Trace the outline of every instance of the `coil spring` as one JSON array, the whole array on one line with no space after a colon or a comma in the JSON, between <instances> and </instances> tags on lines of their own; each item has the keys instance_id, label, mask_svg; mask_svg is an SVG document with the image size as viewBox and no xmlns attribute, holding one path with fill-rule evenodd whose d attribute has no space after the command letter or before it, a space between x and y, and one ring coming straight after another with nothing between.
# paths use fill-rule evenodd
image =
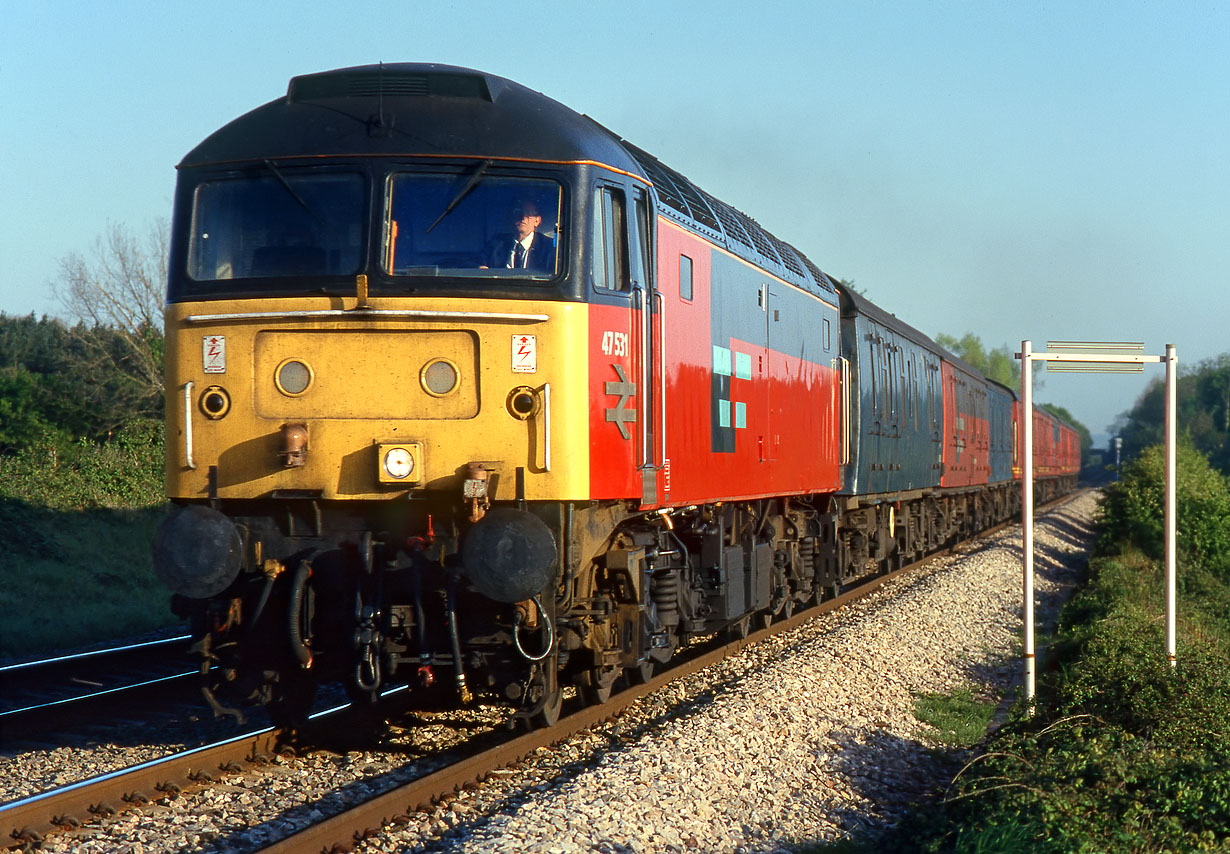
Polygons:
<instances>
[{"instance_id":1,"label":"coil spring","mask_svg":"<svg viewBox=\"0 0 1230 854\"><path fill-rule=\"evenodd\" d=\"M666 571L652 576L650 580L650 596L655 605L659 622L664 626L674 626L679 624L679 608L680 576L672 571Z\"/></svg>"}]
</instances>

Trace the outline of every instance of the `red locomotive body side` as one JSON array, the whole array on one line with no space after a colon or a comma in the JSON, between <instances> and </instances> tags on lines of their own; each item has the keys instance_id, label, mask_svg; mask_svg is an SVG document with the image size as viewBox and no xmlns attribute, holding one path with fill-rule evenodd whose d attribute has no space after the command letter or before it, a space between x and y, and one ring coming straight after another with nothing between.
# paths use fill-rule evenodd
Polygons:
<instances>
[{"instance_id":1,"label":"red locomotive body side","mask_svg":"<svg viewBox=\"0 0 1230 854\"><path fill-rule=\"evenodd\" d=\"M649 457L657 461L657 477L643 493L639 472L641 424L628 422L630 437L622 436L611 407L634 410L636 419L642 417L640 364L635 356L621 360L602 352L603 333L627 329L634 343L639 323L621 319L619 309L591 306L590 345L591 490L594 496L639 498L645 508L832 491L840 484L837 381L838 315L836 305L784 282L669 221L659 218L656 239L658 307L652 321L656 356L648 373L665 408L651 427ZM611 390L631 391L616 374L618 365L638 391L625 402ZM681 256L691 281L680 287Z\"/></svg>"},{"instance_id":2,"label":"red locomotive body side","mask_svg":"<svg viewBox=\"0 0 1230 854\"><path fill-rule=\"evenodd\" d=\"M840 484L837 399L838 314L835 297L832 304L785 283L662 218L658 230L659 279L670 337L665 349L667 422L666 449L670 490L663 500L671 505L793 494L831 492ZM692 300L680 294L680 255L692 259ZM824 333L826 322L830 331L827 350Z\"/></svg>"}]
</instances>

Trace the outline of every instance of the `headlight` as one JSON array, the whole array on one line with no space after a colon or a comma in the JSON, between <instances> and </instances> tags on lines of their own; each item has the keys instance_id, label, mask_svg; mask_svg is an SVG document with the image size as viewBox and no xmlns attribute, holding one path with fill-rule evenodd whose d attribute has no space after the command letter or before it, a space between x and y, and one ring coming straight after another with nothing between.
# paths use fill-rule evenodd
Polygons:
<instances>
[{"instance_id":1,"label":"headlight","mask_svg":"<svg viewBox=\"0 0 1230 854\"><path fill-rule=\"evenodd\" d=\"M391 477L399 480L404 479L412 473L414 468L414 460L410 452L404 448L393 448L384 455L384 470Z\"/></svg>"},{"instance_id":2,"label":"headlight","mask_svg":"<svg viewBox=\"0 0 1230 854\"><path fill-rule=\"evenodd\" d=\"M380 483L405 485L418 483L422 480L423 462L423 451L421 443L388 442L377 444L377 478Z\"/></svg>"}]
</instances>

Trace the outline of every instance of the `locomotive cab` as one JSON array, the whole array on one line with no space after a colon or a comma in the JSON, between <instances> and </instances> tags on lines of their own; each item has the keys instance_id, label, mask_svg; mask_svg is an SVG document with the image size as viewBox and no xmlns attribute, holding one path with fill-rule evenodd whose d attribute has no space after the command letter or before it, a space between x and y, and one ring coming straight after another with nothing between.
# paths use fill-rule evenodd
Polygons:
<instances>
[{"instance_id":1,"label":"locomotive cab","mask_svg":"<svg viewBox=\"0 0 1230 854\"><path fill-rule=\"evenodd\" d=\"M516 700L526 709L558 696L558 659L576 637L560 638L555 615L566 569L582 562L573 549L601 550L610 532L580 539L569 529L573 502L591 501L591 384L587 359L593 288L607 338L619 341L622 372L635 384L645 368L634 327L648 277L648 184L634 177L635 163L587 119L508 81L436 65L345 69L293 80L287 95L217 131L180 163L168 288L168 495L184 508L164 526L155 545L156 563L219 676L208 689L220 709L242 700L269 703L292 719L302 713L315 682L341 680L356 697L370 698L394 676L427 688L442 667L464 700L478 691ZM640 479L647 441L637 429L626 446L602 449L608 489L643 497ZM613 631L601 666L609 673L645 662L641 644L622 649ZM631 407L613 423L624 429L645 420ZM625 406L644 406L650 395L624 395Z\"/></svg>"}]
</instances>

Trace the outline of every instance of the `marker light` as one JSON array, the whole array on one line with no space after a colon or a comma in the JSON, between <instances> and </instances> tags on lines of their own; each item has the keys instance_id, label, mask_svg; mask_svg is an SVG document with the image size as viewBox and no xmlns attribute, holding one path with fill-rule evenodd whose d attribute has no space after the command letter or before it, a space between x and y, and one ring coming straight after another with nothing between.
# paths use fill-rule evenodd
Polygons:
<instances>
[{"instance_id":1,"label":"marker light","mask_svg":"<svg viewBox=\"0 0 1230 854\"><path fill-rule=\"evenodd\" d=\"M312 369L304 362L294 359L287 359L280 363L275 372L275 384L280 391L289 396L297 396L303 394L310 385L313 379Z\"/></svg>"},{"instance_id":2,"label":"marker light","mask_svg":"<svg viewBox=\"0 0 1230 854\"><path fill-rule=\"evenodd\" d=\"M211 385L202 393L199 403L202 413L212 420L222 419L229 411L231 404L230 396L221 386Z\"/></svg>"},{"instance_id":3,"label":"marker light","mask_svg":"<svg viewBox=\"0 0 1230 854\"><path fill-rule=\"evenodd\" d=\"M457 367L449 361L444 359L436 359L425 365L421 372L420 379L423 388L430 394L438 397L443 396L455 390L458 384L459 374Z\"/></svg>"}]
</instances>

